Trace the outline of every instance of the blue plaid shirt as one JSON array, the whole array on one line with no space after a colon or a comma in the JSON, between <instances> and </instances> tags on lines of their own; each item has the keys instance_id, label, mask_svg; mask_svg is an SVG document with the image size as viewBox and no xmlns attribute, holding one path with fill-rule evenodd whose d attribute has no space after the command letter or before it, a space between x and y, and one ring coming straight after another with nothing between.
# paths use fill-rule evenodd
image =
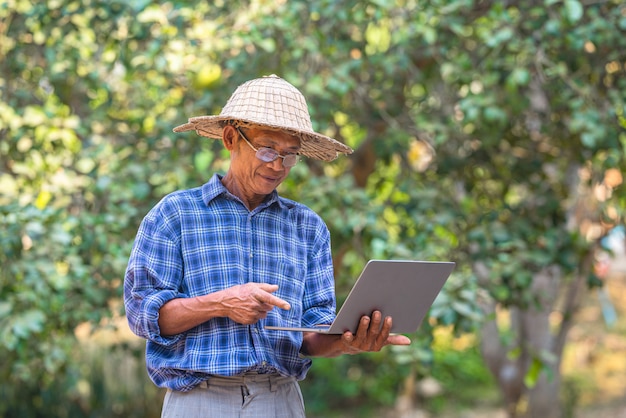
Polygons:
<instances>
[{"instance_id":1,"label":"blue plaid shirt","mask_svg":"<svg viewBox=\"0 0 626 418\"><path fill-rule=\"evenodd\" d=\"M335 316L335 296L329 231L321 218L306 206L281 197L274 191L263 204L251 211L222 185L221 176L215 175L202 187L172 193L160 201L145 217L137 234L125 276L124 295L127 319L133 332L147 340L146 361L149 375L157 386L186 392L212 375L232 376L256 369L275 369L279 374L304 379L312 361L300 355L303 334L296 332L264 330L265 325L308 326L331 323ZM274 308L265 319L253 325L241 325L225 317L212 319L184 333L171 336L162 336L158 325L159 309L171 299L200 296L249 282L277 284L280 288L274 294L290 303L290 311Z\"/></svg>"}]
</instances>

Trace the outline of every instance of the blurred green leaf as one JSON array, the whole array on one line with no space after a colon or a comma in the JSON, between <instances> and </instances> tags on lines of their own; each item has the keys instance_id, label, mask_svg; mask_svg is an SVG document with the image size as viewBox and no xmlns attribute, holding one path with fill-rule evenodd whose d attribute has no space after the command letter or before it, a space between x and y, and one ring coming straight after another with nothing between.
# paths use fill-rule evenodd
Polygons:
<instances>
[{"instance_id":1,"label":"blurred green leaf","mask_svg":"<svg viewBox=\"0 0 626 418\"><path fill-rule=\"evenodd\" d=\"M583 6L579 0L564 0L564 5L567 13L567 17L570 22L574 23L578 21L582 18L583 14Z\"/></svg>"},{"instance_id":2,"label":"blurred green leaf","mask_svg":"<svg viewBox=\"0 0 626 418\"><path fill-rule=\"evenodd\" d=\"M32 309L24 312L13 317L11 321L11 327L14 334L19 338L25 338L42 331L44 322L46 318L44 313L36 309Z\"/></svg>"},{"instance_id":3,"label":"blurred green leaf","mask_svg":"<svg viewBox=\"0 0 626 418\"><path fill-rule=\"evenodd\" d=\"M527 388L532 388L536 385L541 373L543 367L541 361L535 358L532 362L529 368L524 377L524 383Z\"/></svg>"}]
</instances>

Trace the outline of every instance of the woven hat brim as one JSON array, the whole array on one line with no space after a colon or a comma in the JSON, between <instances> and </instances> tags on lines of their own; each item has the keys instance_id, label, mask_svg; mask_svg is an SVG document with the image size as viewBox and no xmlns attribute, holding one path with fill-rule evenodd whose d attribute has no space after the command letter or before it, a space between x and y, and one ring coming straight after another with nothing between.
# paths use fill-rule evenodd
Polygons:
<instances>
[{"instance_id":1,"label":"woven hat brim","mask_svg":"<svg viewBox=\"0 0 626 418\"><path fill-rule=\"evenodd\" d=\"M330 137L318 133L290 128L286 128L282 126L267 124L241 118L236 118L225 116L199 116L190 118L187 123L178 126L173 129L174 132L182 132L195 130L198 135L214 139L222 139L223 126L225 122L232 122L240 126L255 126L284 131L301 139L301 147L299 154L307 157L325 161L331 161L337 158L339 154L351 154L354 149Z\"/></svg>"}]
</instances>

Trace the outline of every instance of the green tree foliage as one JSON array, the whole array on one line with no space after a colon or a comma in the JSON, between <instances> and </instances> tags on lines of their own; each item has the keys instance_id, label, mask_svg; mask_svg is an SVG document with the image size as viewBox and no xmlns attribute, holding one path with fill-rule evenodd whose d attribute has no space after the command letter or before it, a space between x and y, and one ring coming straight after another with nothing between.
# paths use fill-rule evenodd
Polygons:
<instances>
[{"instance_id":1,"label":"green tree foliage","mask_svg":"<svg viewBox=\"0 0 626 418\"><path fill-rule=\"evenodd\" d=\"M8 0L0 5L0 334L1 376L0 393L4 399L16 399L18 387L31 394L33 410L45 411L43 391L60 374L72 376L76 326L86 322L96 326L114 313L131 241L142 217L163 195L176 189L201 185L214 171L225 171L229 160L218 141L170 132L190 116L218 113L233 89L244 80L276 72L305 92L316 129L352 145L356 153L326 165L309 159L295 167L281 191L320 212L332 232L339 295L343 295L368 258L455 259L458 268L431 312L434 321L421 329L413 346L376 355L316 361L304 394L332 390L343 399L360 393L363 404L392 404L398 391L411 399L409 380L429 373L431 326L450 325L460 332L474 329L484 309L500 306L523 314L538 306L551 312L557 296L543 302L536 287L545 271L559 271L552 278L559 288L588 279L592 244L609 226L622 221L626 200L620 174L625 171L626 9L618 0L585 3L577 0L479 1L271 1L233 2L53 0L38 2ZM543 363L560 355L558 350L540 350L516 339L502 349L508 359L517 354L523 387L511 396L502 382L504 399L514 403L540 380ZM554 346L562 345L576 305L572 298ZM0 410L13 407L10 402L0 402ZM558 374L558 361L550 367Z\"/></svg>"}]
</instances>

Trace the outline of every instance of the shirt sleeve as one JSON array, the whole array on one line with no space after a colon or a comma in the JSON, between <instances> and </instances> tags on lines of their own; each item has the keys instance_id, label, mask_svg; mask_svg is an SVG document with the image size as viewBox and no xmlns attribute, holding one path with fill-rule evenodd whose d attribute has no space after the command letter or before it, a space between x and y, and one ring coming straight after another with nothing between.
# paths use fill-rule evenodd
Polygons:
<instances>
[{"instance_id":1,"label":"shirt sleeve","mask_svg":"<svg viewBox=\"0 0 626 418\"><path fill-rule=\"evenodd\" d=\"M328 229L321 219L316 217L319 223L314 236L311 241L313 244L310 249L307 269L308 273L303 304L302 326L306 327L310 327L321 324L331 324L336 316L336 305L334 275L331 250L330 235Z\"/></svg>"},{"instance_id":2,"label":"shirt sleeve","mask_svg":"<svg viewBox=\"0 0 626 418\"><path fill-rule=\"evenodd\" d=\"M167 302L175 298L188 297L179 292L183 271L183 262L180 247L180 224L177 213L167 202L161 200L142 221L135 240L125 275L124 288L124 298L127 320L132 331L138 336L162 345L173 345L182 338L182 334L171 336L162 336L158 323L160 308Z\"/></svg>"}]
</instances>

